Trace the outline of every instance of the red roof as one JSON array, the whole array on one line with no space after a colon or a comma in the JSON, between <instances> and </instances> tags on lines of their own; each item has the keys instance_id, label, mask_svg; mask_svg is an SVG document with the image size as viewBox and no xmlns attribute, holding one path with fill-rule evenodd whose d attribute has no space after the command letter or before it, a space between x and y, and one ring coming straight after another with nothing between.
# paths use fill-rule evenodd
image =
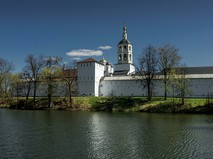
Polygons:
<instances>
[{"instance_id":1,"label":"red roof","mask_svg":"<svg viewBox=\"0 0 213 159\"><path fill-rule=\"evenodd\" d=\"M65 77L69 77L70 79L70 77L75 78L77 77L77 69L65 69L67 70L63 70L63 73Z\"/></svg>"},{"instance_id":2,"label":"red roof","mask_svg":"<svg viewBox=\"0 0 213 159\"><path fill-rule=\"evenodd\" d=\"M92 58L88 58L88 59L83 60L77 63L81 63L94 62L98 62L96 60Z\"/></svg>"}]
</instances>

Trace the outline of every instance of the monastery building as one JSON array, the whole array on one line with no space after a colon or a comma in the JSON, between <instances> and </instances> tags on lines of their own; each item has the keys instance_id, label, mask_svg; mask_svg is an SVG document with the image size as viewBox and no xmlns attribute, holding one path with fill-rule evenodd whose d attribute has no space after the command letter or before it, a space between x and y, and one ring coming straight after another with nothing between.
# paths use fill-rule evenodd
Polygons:
<instances>
[{"instance_id":1,"label":"monastery building","mask_svg":"<svg viewBox=\"0 0 213 159\"><path fill-rule=\"evenodd\" d=\"M124 25L122 35L122 39L117 45L117 64L113 65L109 63L104 59L97 61L93 58L89 58L82 61L78 62L77 66L78 80L78 92L79 96L147 96L147 90L145 84L140 76L135 75L135 66L133 62L133 50L131 42L128 40L126 27ZM213 93L213 67L187 67L182 69L184 69L186 73L185 77L190 81L188 85L190 92L185 96L190 97L207 97L208 95ZM153 96L164 96L164 87L162 78L155 78L154 81ZM174 92L168 90L168 96L173 96ZM177 97L178 93L175 94Z\"/></svg>"}]
</instances>

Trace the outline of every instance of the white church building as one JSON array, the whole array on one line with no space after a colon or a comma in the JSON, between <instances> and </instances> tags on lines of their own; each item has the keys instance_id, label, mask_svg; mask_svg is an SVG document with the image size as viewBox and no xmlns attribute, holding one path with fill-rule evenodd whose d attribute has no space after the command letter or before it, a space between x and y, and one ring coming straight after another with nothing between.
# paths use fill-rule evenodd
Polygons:
<instances>
[{"instance_id":1,"label":"white church building","mask_svg":"<svg viewBox=\"0 0 213 159\"><path fill-rule=\"evenodd\" d=\"M104 59L97 61L95 59L91 58L86 59L77 63L78 92L79 96L147 96L147 90L143 81L142 83L141 77L135 75L135 66L133 63L133 57L132 46L131 42L127 38L127 33L125 25L123 28L122 39L117 46L117 64L113 65L109 63ZM206 97L210 94L213 94L213 67L187 67L185 77L190 80L189 85L190 93L187 94L188 97ZM154 79L154 83L153 96L164 96L164 87L162 79L158 78L159 79ZM168 96L174 95L168 91Z\"/></svg>"}]
</instances>

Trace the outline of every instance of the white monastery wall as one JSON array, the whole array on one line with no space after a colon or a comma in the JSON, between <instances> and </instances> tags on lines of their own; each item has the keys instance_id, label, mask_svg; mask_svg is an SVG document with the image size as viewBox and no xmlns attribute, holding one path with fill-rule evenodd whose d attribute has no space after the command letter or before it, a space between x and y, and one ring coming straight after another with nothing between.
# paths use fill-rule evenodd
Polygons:
<instances>
[{"instance_id":1,"label":"white monastery wall","mask_svg":"<svg viewBox=\"0 0 213 159\"><path fill-rule=\"evenodd\" d=\"M143 82L132 77L127 76L126 79L122 77L105 77L103 81L101 81L100 88L100 96L147 96L147 89L144 82ZM189 79L189 85L188 85L190 92L185 96L188 97L207 97L209 94L213 96L213 78L203 79L202 79L193 78ZM157 80L153 80L154 85L153 86L153 96L164 96L164 87L163 80L161 79L155 79ZM171 97L173 96L173 92L169 86L168 88L167 95ZM174 96L178 96L180 92L174 92Z\"/></svg>"},{"instance_id":2,"label":"white monastery wall","mask_svg":"<svg viewBox=\"0 0 213 159\"><path fill-rule=\"evenodd\" d=\"M103 81L101 81L100 90L100 96L141 96L145 95L145 91L147 91L144 89L141 81L131 76L125 76L123 77L105 77Z\"/></svg>"},{"instance_id":3,"label":"white monastery wall","mask_svg":"<svg viewBox=\"0 0 213 159\"><path fill-rule=\"evenodd\" d=\"M86 96L90 95L97 96L99 95L99 84L100 78L104 76L104 67L102 64L95 62L86 62L82 63L78 63L77 67L78 71L78 87L79 95L81 96L85 95Z\"/></svg>"},{"instance_id":4,"label":"white monastery wall","mask_svg":"<svg viewBox=\"0 0 213 159\"><path fill-rule=\"evenodd\" d=\"M94 85L95 89L94 95L96 96L99 96L99 90L100 84L100 80L104 75L104 69L105 69L103 65L99 63L95 63L95 87Z\"/></svg>"},{"instance_id":5,"label":"white monastery wall","mask_svg":"<svg viewBox=\"0 0 213 159\"><path fill-rule=\"evenodd\" d=\"M95 69L95 63L78 63L77 67L78 71L78 90L80 94L78 95L94 95L94 85Z\"/></svg>"},{"instance_id":6,"label":"white monastery wall","mask_svg":"<svg viewBox=\"0 0 213 159\"><path fill-rule=\"evenodd\" d=\"M209 93L210 94L213 95L213 78L199 78L195 79L190 79L189 85L191 90L191 94L190 92L189 97L207 97Z\"/></svg>"}]
</instances>

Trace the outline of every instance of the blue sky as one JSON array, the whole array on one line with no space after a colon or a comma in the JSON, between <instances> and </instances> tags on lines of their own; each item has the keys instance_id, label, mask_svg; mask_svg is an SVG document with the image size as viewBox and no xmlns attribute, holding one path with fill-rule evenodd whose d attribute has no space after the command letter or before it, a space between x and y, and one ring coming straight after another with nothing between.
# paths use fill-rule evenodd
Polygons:
<instances>
[{"instance_id":1,"label":"blue sky","mask_svg":"<svg viewBox=\"0 0 213 159\"><path fill-rule=\"evenodd\" d=\"M149 44L156 46L163 45L169 43L180 49L179 53L183 58L183 62L188 66L213 66L213 0L106 0L13 0L0 0L0 57L6 59L14 64L16 68L15 71L21 71L24 65L24 58L31 53L37 55L42 54L48 56L62 56L65 63L75 58L83 59L88 58L90 54L97 55L92 57L98 60L103 57L113 64L117 63L117 52L116 47L122 36L122 28L125 21L127 28L128 38L133 45L134 64L145 46ZM67 52L73 52L70 54L76 56L68 56ZM101 46L109 46L107 47L99 47Z\"/></svg>"}]
</instances>

